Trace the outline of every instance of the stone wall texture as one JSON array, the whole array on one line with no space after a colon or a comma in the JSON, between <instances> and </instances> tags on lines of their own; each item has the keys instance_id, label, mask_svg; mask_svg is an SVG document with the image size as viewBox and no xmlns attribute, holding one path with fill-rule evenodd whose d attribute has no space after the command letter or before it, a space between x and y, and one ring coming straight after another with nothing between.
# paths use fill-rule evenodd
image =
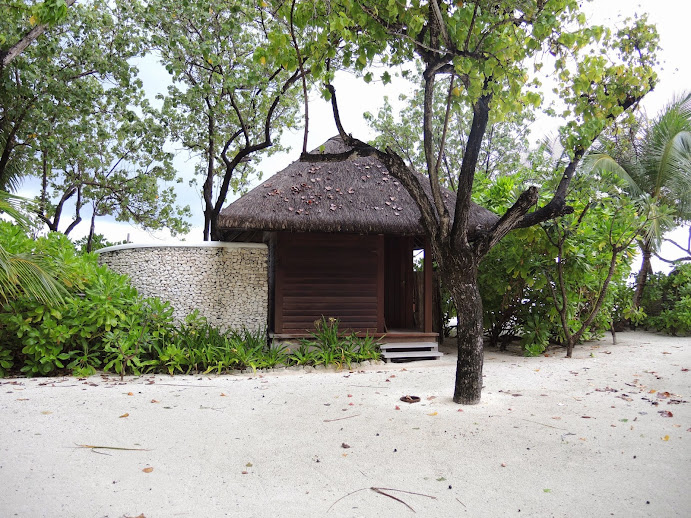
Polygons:
<instances>
[{"instance_id":1,"label":"stone wall texture","mask_svg":"<svg viewBox=\"0 0 691 518\"><path fill-rule=\"evenodd\" d=\"M124 245L105 248L99 251L99 262L119 273L128 275L136 288L145 297L155 296L170 302L174 309L175 319L179 322L196 309L214 326L224 330L230 328L240 329L244 327L253 330L264 329L267 324L268 296L267 245L253 243L212 243L208 245Z\"/></svg>"}]
</instances>

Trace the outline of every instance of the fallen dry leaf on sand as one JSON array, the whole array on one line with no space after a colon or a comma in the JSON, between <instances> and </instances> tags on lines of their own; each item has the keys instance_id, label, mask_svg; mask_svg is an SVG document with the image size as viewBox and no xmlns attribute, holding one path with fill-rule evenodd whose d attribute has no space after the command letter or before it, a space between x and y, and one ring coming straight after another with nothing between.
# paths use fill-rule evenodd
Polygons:
<instances>
[{"instance_id":1,"label":"fallen dry leaf on sand","mask_svg":"<svg viewBox=\"0 0 691 518\"><path fill-rule=\"evenodd\" d=\"M129 413L126 413L120 416L118 417L121 418L125 418L129 417Z\"/></svg>"},{"instance_id":2,"label":"fallen dry leaf on sand","mask_svg":"<svg viewBox=\"0 0 691 518\"><path fill-rule=\"evenodd\" d=\"M151 473L154 469L153 467L147 467L141 470L146 473Z\"/></svg>"}]
</instances>

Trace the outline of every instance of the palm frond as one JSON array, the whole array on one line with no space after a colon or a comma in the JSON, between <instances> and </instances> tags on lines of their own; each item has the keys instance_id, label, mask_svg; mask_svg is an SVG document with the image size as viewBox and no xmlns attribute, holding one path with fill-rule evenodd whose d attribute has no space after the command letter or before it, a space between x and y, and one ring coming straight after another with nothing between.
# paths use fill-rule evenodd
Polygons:
<instances>
[{"instance_id":1,"label":"palm frond","mask_svg":"<svg viewBox=\"0 0 691 518\"><path fill-rule=\"evenodd\" d=\"M648 189L645 190L654 197L658 197L666 185L680 177L691 175L691 168L678 166L685 164L684 155L688 156L691 149L691 95L687 95L672 101L658 117L654 120L645 133L643 144L644 153L642 158L643 170L647 178Z\"/></svg>"},{"instance_id":2,"label":"palm frond","mask_svg":"<svg viewBox=\"0 0 691 518\"><path fill-rule=\"evenodd\" d=\"M30 200L14 195L0 189L0 214L4 213L14 220L18 225L24 229L28 229L32 223L29 218L23 210L30 202Z\"/></svg>"},{"instance_id":3,"label":"palm frond","mask_svg":"<svg viewBox=\"0 0 691 518\"><path fill-rule=\"evenodd\" d=\"M36 299L42 303L51 304L62 303L66 291L63 285L57 280L59 276L52 264L42 256L35 254L11 254L0 245L0 301L4 303L9 300L21 296L28 296Z\"/></svg>"},{"instance_id":4,"label":"palm frond","mask_svg":"<svg viewBox=\"0 0 691 518\"><path fill-rule=\"evenodd\" d=\"M626 183L629 191L632 196L637 197L643 194L642 190L627 168L610 155L603 153L591 153L584 158L583 163L584 170L588 172L608 172L616 175L623 179Z\"/></svg>"}]
</instances>

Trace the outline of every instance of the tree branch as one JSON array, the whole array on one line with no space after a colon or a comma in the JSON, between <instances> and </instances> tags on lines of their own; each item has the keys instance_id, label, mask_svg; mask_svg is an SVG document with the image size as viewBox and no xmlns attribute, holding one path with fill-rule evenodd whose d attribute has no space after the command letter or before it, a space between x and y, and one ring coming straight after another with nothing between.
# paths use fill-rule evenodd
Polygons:
<instances>
[{"instance_id":1,"label":"tree branch","mask_svg":"<svg viewBox=\"0 0 691 518\"><path fill-rule=\"evenodd\" d=\"M684 248L684 247L673 240L669 238L664 238L663 241L670 243L676 247L677 248L686 253L691 254L691 247L687 248ZM691 229L690 231L690 238L691 236Z\"/></svg>"},{"instance_id":2,"label":"tree branch","mask_svg":"<svg viewBox=\"0 0 691 518\"><path fill-rule=\"evenodd\" d=\"M538 202L538 188L535 186L531 186L519 196L517 200L505 213L495 225L478 243L476 249L479 259L486 254L504 238L509 232L515 228L517 224L530 208Z\"/></svg>"},{"instance_id":3,"label":"tree branch","mask_svg":"<svg viewBox=\"0 0 691 518\"><path fill-rule=\"evenodd\" d=\"M671 260L664 258L657 253L654 252L653 255L658 259L666 263L667 264L675 265L680 264L684 262L691 261L691 254L690 256L682 257L675 259Z\"/></svg>"},{"instance_id":4,"label":"tree branch","mask_svg":"<svg viewBox=\"0 0 691 518\"><path fill-rule=\"evenodd\" d=\"M297 80L301 78L302 72L298 70L286 80L281 89L275 96L264 121L264 141L251 145L247 145L238 151L231 160L226 154L229 147L229 141L227 141L221 156L226 167L226 171L212 213L212 219L217 219L227 196L228 191L233 172L238 165L247 157L254 153L272 146L271 131L271 127L274 113L277 108L282 97ZM303 73L310 73L310 69L306 69Z\"/></svg>"},{"instance_id":5,"label":"tree branch","mask_svg":"<svg viewBox=\"0 0 691 518\"><path fill-rule=\"evenodd\" d=\"M68 235L82 220L80 213L82 205L81 192L81 186L77 188L77 199L75 205L75 218L67 228L63 234Z\"/></svg>"},{"instance_id":6,"label":"tree branch","mask_svg":"<svg viewBox=\"0 0 691 518\"><path fill-rule=\"evenodd\" d=\"M292 0L290 15L290 30L291 40L295 49L299 67L300 74L302 79L302 87L303 89L305 125L303 136L303 143L302 152L306 154L307 150L308 131L309 123L308 95L304 68L304 64L297 40L295 36L293 19L296 0Z\"/></svg>"},{"instance_id":7,"label":"tree branch","mask_svg":"<svg viewBox=\"0 0 691 518\"><path fill-rule=\"evenodd\" d=\"M473 106L473 118L469 135L464 153L458 178L458 187L454 218L450 236L454 247L462 247L467 246L467 232L471 198L474 176L482 143L489 117L491 94L487 93L480 96Z\"/></svg>"},{"instance_id":8,"label":"tree branch","mask_svg":"<svg viewBox=\"0 0 691 518\"><path fill-rule=\"evenodd\" d=\"M432 117L434 112L433 105L434 101L435 77L432 64L425 71L423 75L425 80L423 118L423 142L428 173L433 202L437 213L442 240L446 238L449 232L450 215L441 197L441 190L438 173L439 160L434 161L433 136L433 124ZM446 127L448 122L449 112L447 109L444 125ZM440 153L443 153L443 139L440 145Z\"/></svg>"},{"instance_id":9,"label":"tree branch","mask_svg":"<svg viewBox=\"0 0 691 518\"><path fill-rule=\"evenodd\" d=\"M21 38L20 40L5 51L0 52L0 72L11 62L16 58L49 27L49 24L39 24L34 27ZM72 6L76 0L66 0L67 7Z\"/></svg>"}]
</instances>

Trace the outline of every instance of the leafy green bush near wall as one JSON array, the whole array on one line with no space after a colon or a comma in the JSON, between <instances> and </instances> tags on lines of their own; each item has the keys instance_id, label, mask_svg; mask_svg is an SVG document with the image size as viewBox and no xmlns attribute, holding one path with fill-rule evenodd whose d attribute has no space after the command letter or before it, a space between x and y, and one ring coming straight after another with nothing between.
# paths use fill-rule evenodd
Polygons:
<instances>
[{"instance_id":1,"label":"leafy green bush near wall","mask_svg":"<svg viewBox=\"0 0 691 518\"><path fill-rule=\"evenodd\" d=\"M53 233L36 240L29 238L19 227L2 223L0 227L0 238L6 248L14 253L29 252L40 254L53 262L55 268L63 272L67 291L63 304L43 304L29 296L22 296L8 300L0 309L0 376L12 370L30 376L43 376L66 372L87 376L102 368L116 369L136 364L138 358L115 360L116 355L113 348L124 347L122 354L127 355L127 343L139 343L142 349L165 340L172 327L172 309L159 299L143 299L130 284L126 276L117 274L98 264L95 254L78 254L72 243L63 234Z\"/></svg>"},{"instance_id":2,"label":"leafy green bush near wall","mask_svg":"<svg viewBox=\"0 0 691 518\"><path fill-rule=\"evenodd\" d=\"M339 337L337 320L323 318L324 326L317 329L314 335L315 345L289 352L286 347L267 343L266 330L231 330L223 332L212 326L196 312L188 316L183 323L176 324L173 319L173 309L169 303L156 298L143 298L130 283L128 277L111 271L106 266L98 266L96 255L78 253L72 243L62 234L53 233L37 240L31 239L19 227L0 221L0 239L7 250L13 253L32 252L48 257L64 275L67 291L63 304L44 304L27 295L11 299L0 308L0 378L11 373L29 376L44 376L68 373L81 376L92 375L98 370L120 374L139 374L152 372L179 373L223 373L238 369L272 368L282 365L326 365L349 366L355 362L379 358L378 344L370 337L360 338L354 335Z\"/></svg>"}]
</instances>

